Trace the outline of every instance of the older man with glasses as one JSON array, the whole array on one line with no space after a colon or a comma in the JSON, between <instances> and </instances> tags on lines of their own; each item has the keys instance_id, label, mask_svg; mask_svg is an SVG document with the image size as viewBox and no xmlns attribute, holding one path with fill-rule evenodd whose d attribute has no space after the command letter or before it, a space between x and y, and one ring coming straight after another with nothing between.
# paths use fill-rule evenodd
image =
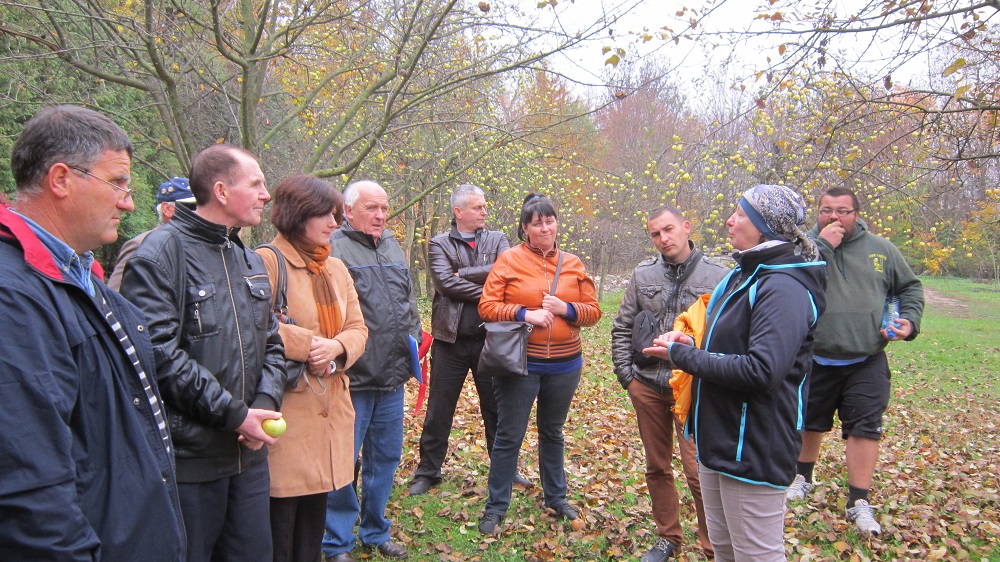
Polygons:
<instances>
[{"instance_id":1,"label":"older man with glasses","mask_svg":"<svg viewBox=\"0 0 1000 562\"><path fill-rule=\"evenodd\" d=\"M11 167L17 190L13 207L0 206L0 371L0 513L0 560L149 560L175 562L185 559L185 541L171 442L157 385L153 351L141 312L103 284L96 274L92 250L116 240L121 214L134 210L129 183L132 147L127 135L111 120L91 110L70 106L46 107L27 122L12 151Z\"/></svg>"},{"instance_id":2,"label":"older man with glasses","mask_svg":"<svg viewBox=\"0 0 1000 562\"><path fill-rule=\"evenodd\" d=\"M67 165L67 167L85 176L95 179L116 190L125 194L124 198L131 201L134 193L134 190L129 187L130 177L126 175L113 181L108 181L98 176L93 174L89 171L79 167L71 165Z\"/></svg>"},{"instance_id":3,"label":"older man with glasses","mask_svg":"<svg viewBox=\"0 0 1000 562\"><path fill-rule=\"evenodd\" d=\"M813 370L809 376L802 449L798 460L797 475L785 495L790 500L804 499L813 489L813 469L818 458L824 434L832 429L834 412L840 417L842 436L845 440L849 494L846 517L859 531L867 535L878 535L882 528L875 518L869 495L878 459L880 440L883 434L882 418L890 398L890 373L884 349L890 341L912 340L917 336L924 303L922 286L899 251L890 241L871 233L866 223L858 217L859 201L854 192L845 188L831 188L820 197L817 226L808 234L816 240L822 258L828 262L827 308L816 325ZM898 306L898 312L885 323L884 319Z\"/></svg>"}]
</instances>

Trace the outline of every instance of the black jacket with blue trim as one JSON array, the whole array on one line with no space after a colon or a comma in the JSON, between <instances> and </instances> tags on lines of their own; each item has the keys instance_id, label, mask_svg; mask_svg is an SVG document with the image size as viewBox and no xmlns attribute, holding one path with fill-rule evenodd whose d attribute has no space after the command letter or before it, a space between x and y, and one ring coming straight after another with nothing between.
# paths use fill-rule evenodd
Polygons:
<instances>
[{"instance_id":1,"label":"black jacket with blue trim","mask_svg":"<svg viewBox=\"0 0 1000 562\"><path fill-rule=\"evenodd\" d=\"M825 262L805 262L795 253L793 244L784 243L737 254L738 267L716 287L708 306L707 325L701 349L674 343L670 349L671 359L680 368L694 376L692 403L687 424L689 433L693 430L700 462L708 468L746 482L784 488L793 480L801 442L800 433L804 408L803 386L812 364L813 336L817 320L825 308Z\"/></svg>"}]
</instances>

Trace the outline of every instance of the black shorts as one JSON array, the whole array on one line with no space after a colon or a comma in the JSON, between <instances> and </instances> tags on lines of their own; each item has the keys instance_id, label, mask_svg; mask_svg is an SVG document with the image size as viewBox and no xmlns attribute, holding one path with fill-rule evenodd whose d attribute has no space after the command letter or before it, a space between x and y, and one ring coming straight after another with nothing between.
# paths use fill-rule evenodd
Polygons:
<instances>
[{"instance_id":1,"label":"black shorts","mask_svg":"<svg viewBox=\"0 0 1000 562\"><path fill-rule=\"evenodd\" d=\"M808 378L808 396L805 417L805 431L825 433L832 429L834 412L840 418L843 438L852 435L880 441L883 432L882 417L889 403L891 375L885 353L880 352L859 363L846 366L825 366L814 362L812 371Z\"/></svg>"}]
</instances>

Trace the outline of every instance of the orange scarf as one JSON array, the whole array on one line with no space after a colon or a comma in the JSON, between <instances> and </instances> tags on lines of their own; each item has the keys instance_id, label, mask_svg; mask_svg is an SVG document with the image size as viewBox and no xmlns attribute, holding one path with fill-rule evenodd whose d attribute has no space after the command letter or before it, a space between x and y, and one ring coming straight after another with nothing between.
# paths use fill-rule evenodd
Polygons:
<instances>
[{"instance_id":1,"label":"orange scarf","mask_svg":"<svg viewBox=\"0 0 1000 562\"><path fill-rule=\"evenodd\" d=\"M329 257L331 249L330 245L313 246L309 243L309 249L305 248L306 244L295 240L293 244L300 255L306 263L312 283L314 297L317 307L321 335L326 338L333 338L343 325L337 298L332 279L326 267L326 262Z\"/></svg>"}]
</instances>

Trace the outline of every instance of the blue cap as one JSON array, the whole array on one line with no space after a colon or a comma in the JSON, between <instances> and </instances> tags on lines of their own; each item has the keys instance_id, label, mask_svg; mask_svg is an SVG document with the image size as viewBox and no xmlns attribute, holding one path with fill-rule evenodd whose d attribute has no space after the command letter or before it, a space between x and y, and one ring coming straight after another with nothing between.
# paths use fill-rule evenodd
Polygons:
<instances>
[{"instance_id":1,"label":"blue cap","mask_svg":"<svg viewBox=\"0 0 1000 562\"><path fill-rule=\"evenodd\" d=\"M158 189L156 199L157 204L169 202L195 203L195 198L189 187L189 179L181 177L174 177L169 180L161 184Z\"/></svg>"}]
</instances>

